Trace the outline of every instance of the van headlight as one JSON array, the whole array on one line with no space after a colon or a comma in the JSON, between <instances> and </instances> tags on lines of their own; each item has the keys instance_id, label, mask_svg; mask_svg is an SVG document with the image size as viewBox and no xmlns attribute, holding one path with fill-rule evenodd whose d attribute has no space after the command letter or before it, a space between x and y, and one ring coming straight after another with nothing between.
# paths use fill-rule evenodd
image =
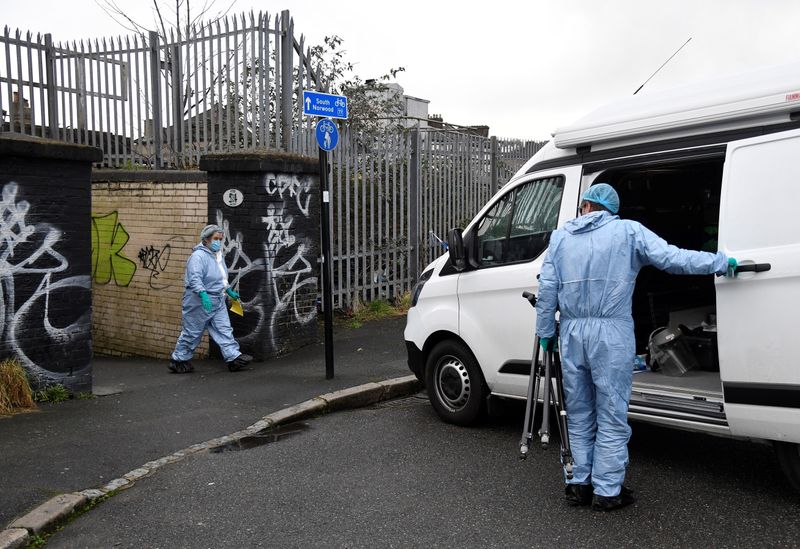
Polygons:
<instances>
[{"instance_id":1,"label":"van headlight","mask_svg":"<svg viewBox=\"0 0 800 549\"><path fill-rule=\"evenodd\" d=\"M420 294L423 287L427 281L431 278L433 273L433 269L430 269L422 273L414 287L412 291L411 307L414 307L417 303Z\"/></svg>"}]
</instances>

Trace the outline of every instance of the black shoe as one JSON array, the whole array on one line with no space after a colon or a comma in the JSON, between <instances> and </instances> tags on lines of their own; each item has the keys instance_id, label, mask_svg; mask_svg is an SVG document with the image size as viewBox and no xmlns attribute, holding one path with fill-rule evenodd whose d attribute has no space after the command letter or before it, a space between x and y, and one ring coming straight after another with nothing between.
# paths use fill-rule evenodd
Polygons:
<instances>
[{"instance_id":1,"label":"black shoe","mask_svg":"<svg viewBox=\"0 0 800 549\"><path fill-rule=\"evenodd\" d=\"M565 487L565 498L569 506L584 506L592 504L593 490L592 485L567 484Z\"/></svg>"},{"instance_id":2,"label":"black shoe","mask_svg":"<svg viewBox=\"0 0 800 549\"><path fill-rule=\"evenodd\" d=\"M623 486L619 495L610 497L594 495L592 501L592 509L596 511L611 511L622 508L635 502L633 491Z\"/></svg>"},{"instance_id":3,"label":"black shoe","mask_svg":"<svg viewBox=\"0 0 800 549\"><path fill-rule=\"evenodd\" d=\"M253 360L252 356L245 354L241 354L236 358L226 364L230 372L234 372L239 370L246 366Z\"/></svg>"},{"instance_id":4,"label":"black shoe","mask_svg":"<svg viewBox=\"0 0 800 549\"><path fill-rule=\"evenodd\" d=\"M194 371L194 367L190 362L186 361L180 361L170 360L168 368L171 372L180 374L185 373L190 373Z\"/></svg>"}]
</instances>

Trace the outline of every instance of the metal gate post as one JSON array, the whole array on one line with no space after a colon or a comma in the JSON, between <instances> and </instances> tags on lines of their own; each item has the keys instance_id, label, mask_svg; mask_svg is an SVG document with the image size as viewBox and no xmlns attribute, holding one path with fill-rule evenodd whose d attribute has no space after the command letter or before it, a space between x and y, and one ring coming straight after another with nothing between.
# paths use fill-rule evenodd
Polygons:
<instances>
[{"instance_id":1,"label":"metal gate post","mask_svg":"<svg viewBox=\"0 0 800 549\"><path fill-rule=\"evenodd\" d=\"M418 127L411 130L411 150L409 168L409 185L408 206L409 210L408 229L409 233L408 240L410 248L409 253L409 273L412 284L416 283L419 275L420 247L420 240L419 236L420 228L420 219L419 215L420 205L419 180L420 176L420 132Z\"/></svg>"},{"instance_id":2,"label":"metal gate post","mask_svg":"<svg viewBox=\"0 0 800 549\"><path fill-rule=\"evenodd\" d=\"M85 69L83 57L76 57L77 102L77 119L79 134L79 140L86 137L84 133L87 128L87 104L86 100L87 94ZM91 64L91 57L89 61Z\"/></svg>"},{"instance_id":3,"label":"metal gate post","mask_svg":"<svg viewBox=\"0 0 800 549\"><path fill-rule=\"evenodd\" d=\"M490 138L491 154L491 189L490 196L494 194L498 189L498 144L496 135Z\"/></svg>"},{"instance_id":4,"label":"metal gate post","mask_svg":"<svg viewBox=\"0 0 800 549\"><path fill-rule=\"evenodd\" d=\"M162 118L160 86L160 42L158 33L154 31L149 31L149 47L150 65L152 109L152 140L155 156L155 169L161 169L163 165L162 148L163 141L162 130Z\"/></svg>"},{"instance_id":5,"label":"metal gate post","mask_svg":"<svg viewBox=\"0 0 800 549\"><path fill-rule=\"evenodd\" d=\"M281 11L282 28L281 49L281 146L284 151L290 151L292 138L293 110L293 54L294 50L293 21L288 10Z\"/></svg>"},{"instance_id":6,"label":"metal gate post","mask_svg":"<svg viewBox=\"0 0 800 549\"><path fill-rule=\"evenodd\" d=\"M48 120L49 136L52 139L59 139L58 130L59 132L58 117L58 104L56 91L57 87L55 72L55 50L53 46L51 34L45 34L45 63L46 79Z\"/></svg>"},{"instance_id":7,"label":"metal gate post","mask_svg":"<svg viewBox=\"0 0 800 549\"><path fill-rule=\"evenodd\" d=\"M182 67L181 50L180 45L173 45L171 48L171 64L170 69L171 73L173 128L172 137L174 141L170 147L174 153L176 166L183 166L183 101L182 95L183 91L181 71Z\"/></svg>"}]
</instances>

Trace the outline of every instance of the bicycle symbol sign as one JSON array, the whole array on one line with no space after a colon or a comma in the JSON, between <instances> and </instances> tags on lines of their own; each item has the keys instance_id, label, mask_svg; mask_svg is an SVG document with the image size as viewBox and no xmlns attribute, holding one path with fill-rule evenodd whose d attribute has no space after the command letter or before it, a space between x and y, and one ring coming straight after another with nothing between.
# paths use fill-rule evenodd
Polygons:
<instances>
[{"instance_id":1,"label":"bicycle symbol sign","mask_svg":"<svg viewBox=\"0 0 800 549\"><path fill-rule=\"evenodd\" d=\"M339 137L338 129L335 123L331 119L324 118L319 121L316 128L316 137L319 147L325 151L330 151L334 149L338 143Z\"/></svg>"}]
</instances>

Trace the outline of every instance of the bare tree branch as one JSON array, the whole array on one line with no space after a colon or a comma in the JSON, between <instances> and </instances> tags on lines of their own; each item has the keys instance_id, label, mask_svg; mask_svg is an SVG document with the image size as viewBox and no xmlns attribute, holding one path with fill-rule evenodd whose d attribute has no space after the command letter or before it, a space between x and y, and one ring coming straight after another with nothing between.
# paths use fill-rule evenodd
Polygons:
<instances>
[{"instance_id":1,"label":"bare tree branch","mask_svg":"<svg viewBox=\"0 0 800 549\"><path fill-rule=\"evenodd\" d=\"M160 11L157 0L153 0L153 4L155 8L156 13L162 29L162 34L165 44L167 39L167 34L163 18Z\"/></svg>"},{"instance_id":2,"label":"bare tree branch","mask_svg":"<svg viewBox=\"0 0 800 549\"><path fill-rule=\"evenodd\" d=\"M95 0L95 3L109 15L117 24L130 31L140 34L150 30L133 20L112 0ZM124 19L127 23L123 23L119 18Z\"/></svg>"}]
</instances>

